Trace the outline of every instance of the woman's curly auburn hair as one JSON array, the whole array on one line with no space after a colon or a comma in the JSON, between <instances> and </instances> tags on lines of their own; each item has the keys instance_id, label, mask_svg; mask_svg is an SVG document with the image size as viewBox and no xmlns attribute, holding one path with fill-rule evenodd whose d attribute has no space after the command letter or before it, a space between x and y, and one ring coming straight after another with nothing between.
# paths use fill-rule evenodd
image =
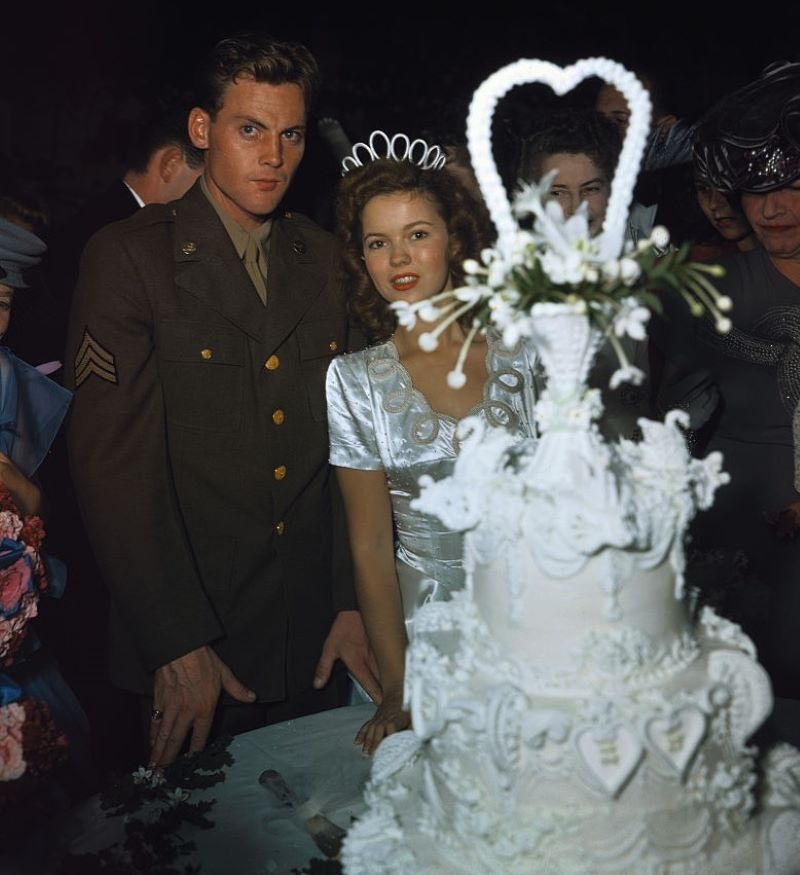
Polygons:
<instances>
[{"instance_id":1,"label":"woman's curly auburn hair","mask_svg":"<svg viewBox=\"0 0 800 875\"><path fill-rule=\"evenodd\" d=\"M425 169L409 161L389 159L379 159L351 170L340 180L336 200L336 231L342 245L341 265L351 315L372 342L387 340L397 327L397 318L387 303L376 291L363 260L362 210L373 197L401 192L420 194L432 201L447 227L451 243L450 268L454 288L464 284L463 261L468 258L479 258L481 251L494 241L493 226L485 205L478 202L455 177L443 169ZM468 328L472 318L470 313L462 321Z\"/></svg>"}]
</instances>

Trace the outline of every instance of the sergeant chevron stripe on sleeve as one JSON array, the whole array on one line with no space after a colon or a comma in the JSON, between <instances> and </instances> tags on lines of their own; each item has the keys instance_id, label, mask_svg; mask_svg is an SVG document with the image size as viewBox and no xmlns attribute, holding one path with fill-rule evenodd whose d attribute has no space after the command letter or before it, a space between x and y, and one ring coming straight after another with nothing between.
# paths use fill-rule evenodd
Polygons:
<instances>
[{"instance_id":1,"label":"sergeant chevron stripe on sleeve","mask_svg":"<svg viewBox=\"0 0 800 875\"><path fill-rule=\"evenodd\" d=\"M93 373L101 379L116 385L118 382L115 359L114 355L103 347L90 333L87 327L76 355L74 367L75 385L76 390Z\"/></svg>"}]
</instances>

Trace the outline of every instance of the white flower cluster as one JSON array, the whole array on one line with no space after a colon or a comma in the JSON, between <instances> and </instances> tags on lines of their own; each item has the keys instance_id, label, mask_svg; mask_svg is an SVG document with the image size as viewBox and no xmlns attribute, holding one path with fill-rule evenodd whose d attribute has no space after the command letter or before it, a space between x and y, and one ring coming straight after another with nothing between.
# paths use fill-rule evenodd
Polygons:
<instances>
[{"instance_id":1,"label":"white flower cluster","mask_svg":"<svg viewBox=\"0 0 800 875\"><path fill-rule=\"evenodd\" d=\"M655 287L664 281L666 269L658 264L661 257L672 259L671 285L685 298L694 315L701 315L706 308L713 314L719 332L730 331L730 320L722 314L732 306L729 299L719 294L707 277L722 275L717 266L688 262L688 249L663 253L669 246L669 232L661 226L654 228L650 237L637 243L626 242L618 259L603 256L599 237L590 236L585 203L570 217L565 217L559 204L548 197L555 170L536 183L522 183L512 205L516 221L533 216L533 230L518 227L511 246L504 252L498 247L484 250L479 261L470 258L463 263L467 285L418 303L398 302L392 304L401 327L414 328L417 317L426 322L437 323L433 330L420 335L420 347L427 352L437 347L439 336L455 321L474 310L473 323L453 371L448 376L448 383L455 388L464 385L463 363L474 335L492 325L501 332L506 346L512 348L520 339L531 335L531 308L541 301L568 302L585 309L591 319L602 327L621 365L611 378L612 389L624 382L640 383L645 375L629 363L620 340L626 336L643 342L651 310L642 301L643 296L652 299Z\"/></svg>"}]
</instances>

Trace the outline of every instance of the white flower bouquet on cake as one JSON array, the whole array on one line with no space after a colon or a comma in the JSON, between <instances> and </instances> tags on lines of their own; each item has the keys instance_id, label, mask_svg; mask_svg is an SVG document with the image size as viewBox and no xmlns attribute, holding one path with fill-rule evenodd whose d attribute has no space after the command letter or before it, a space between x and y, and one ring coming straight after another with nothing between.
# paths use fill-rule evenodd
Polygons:
<instances>
[{"instance_id":1,"label":"white flower bouquet on cake","mask_svg":"<svg viewBox=\"0 0 800 875\"><path fill-rule=\"evenodd\" d=\"M474 155L475 170L499 234L496 246L482 252L481 262L470 260L464 263L468 284L417 303L397 302L392 304L401 325L412 327L418 317L424 321L440 321L434 331L421 335L421 347L432 350L447 327L466 313L474 312L472 327L448 381L456 389L464 384L463 362L474 336L491 325L501 330L506 346L513 346L520 337L531 336L532 307L539 302L564 303L587 315L604 333L615 350L621 368L611 377L612 389L624 381L640 383L644 373L631 366L618 339L625 335L644 341L651 311L663 312L659 293L679 293L695 317L710 313L719 332L730 331L730 300L718 293L711 280L722 275L720 266L690 261L690 243L671 248L668 229L657 225L647 240L623 242L623 230L649 122L650 106L649 97L634 76L606 59L586 59L565 70L538 61L543 74L571 83L591 74L603 75L620 87L628 89L632 107L631 132L621 151L602 233L591 237L585 202L568 218L559 204L547 198L556 170L536 182L521 182L511 204L484 141L475 142L476 134L495 104L497 83L503 88L503 79L490 79L477 91L471 108L469 129ZM521 226L528 217L534 218L531 231Z\"/></svg>"}]
</instances>

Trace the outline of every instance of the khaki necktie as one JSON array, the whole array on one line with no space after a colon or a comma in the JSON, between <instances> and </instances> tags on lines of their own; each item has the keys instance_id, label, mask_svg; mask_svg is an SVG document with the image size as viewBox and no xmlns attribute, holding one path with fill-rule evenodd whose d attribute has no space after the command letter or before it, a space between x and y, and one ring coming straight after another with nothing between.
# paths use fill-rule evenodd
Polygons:
<instances>
[{"instance_id":1,"label":"khaki necktie","mask_svg":"<svg viewBox=\"0 0 800 875\"><path fill-rule=\"evenodd\" d=\"M243 258L246 269L261 299L263 304L266 304L266 286L264 277L259 265L259 258L260 250L257 241L251 235L248 239Z\"/></svg>"}]
</instances>

